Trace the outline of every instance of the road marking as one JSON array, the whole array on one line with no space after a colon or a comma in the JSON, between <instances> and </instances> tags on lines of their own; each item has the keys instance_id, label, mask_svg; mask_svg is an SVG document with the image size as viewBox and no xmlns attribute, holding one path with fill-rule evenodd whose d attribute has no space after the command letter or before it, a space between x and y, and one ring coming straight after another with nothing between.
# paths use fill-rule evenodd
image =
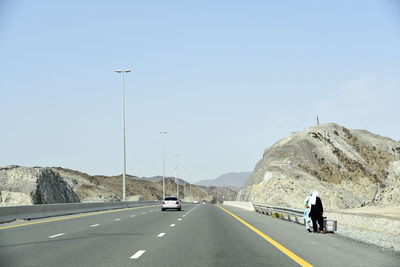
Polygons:
<instances>
[{"instance_id":1,"label":"road marking","mask_svg":"<svg viewBox=\"0 0 400 267\"><path fill-rule=\"evenodd\" d=\"M47 237L50 238L54 238L60 236L65 235L65 233L62 233L54 235Z\"/></svg>"},{"instance_id":2,"label":"road marking","mask_svg":"<svg viewBox=\"0 0 400 267\"><path fill-rule=\"evenodd\" d=\"M183 215L184 218L186 215Z\"/></svg>"},{"instance_id":3,"label":"road marking","mask_svg":"<svg viewBox=\"0 0 400 267\"><path fill-rule=\"evenodd\" d=\"M146 214L146 212L142 212L142 214Z\"/></svg>"},{"instance_id":4,"label":"road marking","mask_svg":"<svg viewBox=\"0 0 400 267\"><path fill-rule=\"evenodd\" d=\"M89 226L91 227L96 227L100 225L101 224L95 224L93 225Z\"/></svg>"},{"instance_id":5,"label":"road marking","mask_svg":"<svg viewBox=\"0 0 400 267\"><path fill-rule=\"evenodd\" d=\"M150 207L159 206L157 205L152 205L148 206L145 206L129 208L115 210L111 210L86 214L79 215L70 217L62 218L51 219L42 221L33 222L20 224L2 227L0 227L0 230L3 229L13 228L18 227L31 225L49 222L53 222L57 221L68 220L76 218L91 216L96 215L109 213L122 211L138 209L146 208Z\"/></svg>"},{"instance_id":6,"label":"road marking","mask_svg":"<svg viewBox=\"0 0 400 267\"><path fill-rule=\"evenodd\" d=\"M183 219L179 218L178 221L181 221Z\"/></svg>"},{"instance_id":7,"label":"road marking","mask_svg":"<svg viewBox=\"0 0 400 267\"><path fill-rule=\"evenodd\" d=\"M158 237L162 237L166 234L164 233L160 233L160 234L156 236Z\"/></svg>"},{"instance_id":8,"label":"road marking","mask_svg":"<svg viewBox=\"0 0 400 267\"><path fill-rule=\"evenodd\" d=\"M236 215L222 207L218 205L217 205L220 209L224 211L240 222L260 236L278 249L301 266L313 267L312 266L312 265L301 258L276 241L271 238L264 233L260 230L254 227Z\"/></svg>"},{"instance_id":9,"label":"road marking","mask_svg":"<svg viewBox=\"0 0 400 267\"><path fill-rule=\"evenodd\" d=\"M143 254L147 251L145 250L138 250L137 252L130 257L130 259L137 259Z\"/></svg>"},{"instance_id":10,"label":"road marking","mask_svg":"<svg viewBox=\"0 0 400 267\"><path fill-rule=\"evenodd\" d=\"M135 217L137 215L132 215L129 217Z\"/></svg>"},{"instance_id":11,"label":"road marking","mask_svg":"<svg viewBox=\"0 0 400 267\"><path fill-rule=\"evenodd\" d=\"M174 227L175 225L176 224L171 224L170 227Z\"/></svg>"},{"instance_id":12,"label":"road marking","mask_svg":"<svg viewBox=\"0 0 400 267\"><path fill-rule=\"evenodd\" d=\"M116 219L114 220L116 221L120 221L122 219L118 218Z\"/></svg>"}]
</instances>

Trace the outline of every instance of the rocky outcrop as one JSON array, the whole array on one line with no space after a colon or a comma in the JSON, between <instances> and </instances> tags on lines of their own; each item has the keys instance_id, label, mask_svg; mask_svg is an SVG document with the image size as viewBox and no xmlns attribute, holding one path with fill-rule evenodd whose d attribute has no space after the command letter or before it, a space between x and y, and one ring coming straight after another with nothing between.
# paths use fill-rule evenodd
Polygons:
<instances>
[{"instance_id":1,"label":"rocky outcrop","mask_svg":"<svg viewBox=\"0 0 400 267\"><path fill-rule=\"evenodd\" d=\"M336 124L323 124L301 132L297 132L286 138L281 140L271 147L265 150L262 160L256 166L244 189L239 192L237 200L263 202L301 208L304 198L309 190L318 190L326 208L352 208L370 205L376 205L388 207L393 206L400 206L400 142L376 135L364 130L351 130Z\"/></svg>"},{"instance_id":2,"label":"rocky outcrop","mask_svg":"<svg viewBox=\"0 0 400 267\"><path fill-rule=\"evenodd\" d=\"M31 168L27 167L11 166L0 168L0 206L20 205L45 204L75 202L101 202L120 201L122 198L122 176L92 176L78 171L57 167L46 168L36 167ZM127 201L154 200L162 200L162 181L153 182L128 175L126 176ZM188 184L187 186L179 185L180 198L188 201L200 199L210 201L214 198L203 188ZM176 195L176 185L173 179L166 179L165 187L166 191L166 195Z\"/></svg>"},{"instance_id":3,"label":"rocky outcrop","mask_svg":"<svg viewBox=\"0 0 400 267\"><path fill-rule=\"evenodd\" d=\"M29 168L23 167L12 166L0 169L0 206L16 205L37 204L68 203L80 201L78 196L66 182L61 177L58 173L49 168Z\"/></svg>"}]
</instances>

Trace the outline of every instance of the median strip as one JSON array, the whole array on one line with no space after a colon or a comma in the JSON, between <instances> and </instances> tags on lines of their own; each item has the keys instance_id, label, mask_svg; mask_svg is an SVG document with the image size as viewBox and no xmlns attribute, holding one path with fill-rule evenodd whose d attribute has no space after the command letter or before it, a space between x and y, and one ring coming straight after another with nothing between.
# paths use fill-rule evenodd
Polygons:
<instances>
[{"instance_id":1,"label":"median strip","mask_svg":"<svg viewBox=\"0 0 400 267\"><path fill-rule=\"evenodd\" d=\"M301 266L312 267L312 265L301 258L279 243L268 236L260 230L251 225L236 215L222 207L218 205L217 205L220 209L224 211L240 222L260 236L275 247L282 252Z\"/></svg>"}]
</instances>

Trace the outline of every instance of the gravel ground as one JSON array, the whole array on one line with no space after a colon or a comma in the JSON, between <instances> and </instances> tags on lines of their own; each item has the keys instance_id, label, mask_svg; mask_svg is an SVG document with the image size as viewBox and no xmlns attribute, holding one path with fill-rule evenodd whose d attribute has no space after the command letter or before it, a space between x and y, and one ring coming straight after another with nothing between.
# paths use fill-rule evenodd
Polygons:
<instances>
[{"instance_id":1,"label":"gravel ground","mask_svg":"<svg viewBox=\"0 0 400 267\"><path fill-rule=\"evenodd\" d=\"M368 207L363 207L365 208L332 211L325 214L329 219L337 220L338 224L337 234L339 234L354 239L388 249L400 252L400 207L390 208Z\"/></svg>"}]
</instances>

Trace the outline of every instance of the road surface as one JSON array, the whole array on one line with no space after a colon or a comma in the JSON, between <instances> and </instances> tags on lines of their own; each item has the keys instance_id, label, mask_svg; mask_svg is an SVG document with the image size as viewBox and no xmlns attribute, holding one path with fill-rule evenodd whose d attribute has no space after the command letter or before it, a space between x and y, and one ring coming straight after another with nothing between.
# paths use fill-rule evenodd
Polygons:
<instances>
[{"instance_id":1,"label":"road surface","mask_svg":"<svg viewBox=\"0 0 400 267\"><path fill-rule=\"evenodd\" d=\"M16 222L0 225L0 266L181 266L353 266L400 266L400 254L381 250L375 247L347 239L335 234L311 234L305 231L303 226L232 207L207 204L183 204L183 211L161 211L160 205L49 218L24 222Z\"/></svg>"}]
</instances>

